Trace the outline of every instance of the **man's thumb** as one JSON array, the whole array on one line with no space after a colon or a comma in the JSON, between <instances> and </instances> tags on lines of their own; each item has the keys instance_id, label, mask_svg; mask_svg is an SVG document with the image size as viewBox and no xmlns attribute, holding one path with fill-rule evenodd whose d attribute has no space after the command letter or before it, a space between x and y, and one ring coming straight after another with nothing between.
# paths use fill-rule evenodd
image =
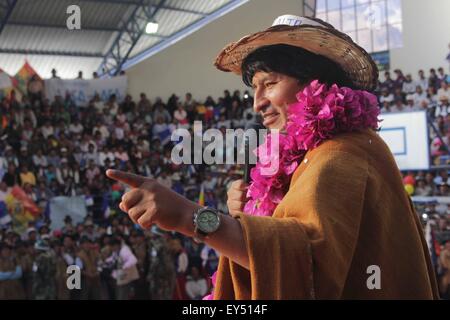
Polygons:
<instances>
[{"instance_id":1,"label":"man's thumb","mask_svg":"<svg viewBox=\"0 0 450 320\"><path fill-rule=\"evenodd\" d=\"M110 169L106 171L106 175L110 178L124 183L132 187L136 188L140 186L144 183L146 179L145 177L130 173L124 172L122 171Z\"/></svg>"}]
</instances>

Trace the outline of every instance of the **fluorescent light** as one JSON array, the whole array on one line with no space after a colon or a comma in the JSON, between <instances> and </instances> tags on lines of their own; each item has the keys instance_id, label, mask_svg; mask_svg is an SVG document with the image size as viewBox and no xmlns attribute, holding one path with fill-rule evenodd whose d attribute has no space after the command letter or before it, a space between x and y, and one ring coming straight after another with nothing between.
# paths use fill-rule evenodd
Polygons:
<instances>
[{"instance_id":1,"label":"fluorescent light","mask_svg":"<svg viewBox=\"0 0 450 320\"><path fill-rule=\"evenodd\" d=\"M148 22L146 26L146 30L145 30L147 34L155 34L158 30L158 25L159 27L158 23L154 22Z\"/></svg>"}]
</instances>

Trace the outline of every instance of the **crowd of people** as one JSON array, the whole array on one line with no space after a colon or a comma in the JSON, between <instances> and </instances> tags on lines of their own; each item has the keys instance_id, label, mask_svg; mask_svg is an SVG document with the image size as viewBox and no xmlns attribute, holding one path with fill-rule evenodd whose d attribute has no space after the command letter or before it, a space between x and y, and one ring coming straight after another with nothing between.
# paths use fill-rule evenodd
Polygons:
<instances>
[{"instance_id":1,"label":"crowd of people","mask_svg":"<svg viewBox=\"0 0 450 320\"><path fill-rule=\"evenodd\" d=\"M430 124L429 128L430 144L430 152L433 164L438 165L448 165L450 160L448 149L450 142L450 90L449 85L450 81L450 77L441 66L439 69L430 69L427 77L423 70L419 70L417 78L409 74L404 75L402 71L398 69L394 70L395 75L395 79L391 78L391 73L388 71L384 73L384 81L379 81L376 91L379 98L382 113L420 111L425 110L429 117Z\"/></svg>"},{"instance_id":2,"label":"crowd of people","mask_svg":"<svg viewBox=\"0 0 450 320\"><path fill-rule=\"evenodd\" d=\"M204 244L199 244L178 234L165 232L156 228L143 231L117 208L125 187L105 177L106 169L113 168L155 178L161 183L194 201L204 199L204 203L227 213L226 194L229 184L242 176L239 166L231 164L174 164L171 159L172 148L176 142L170 140L171 133L178 128L185 128L193 135L193 121L202 121L203 129L216 128L225 134L226 129L245 128L246 123L255 119L256 115L252 109L253 101L249 92L235 91L232 95L227 89L217 101L210 96L204 101L196 101L189 92L182 99L174 94L165 102L160 99L151 102L143 92L136 102L129 94L120 101L116 95L111 95L108 101L102 101L98 95L94 96L87 105L77 105L68 93L63 97L46 97L37 77L32 77L28 85L28 94L19 99L13 93L0 102L0 202L12 187L19 185L41 210L41 218L29 223L26 233L18 234L10 224L4 225L0 232L0 299L24 298L29 299L201 299L211 288L210 277L218 264L218 253ZM418 80L395 69L397 79L391 79L388 71L376 91L383 112L427 110L439 133L432 133L431 153L435 164L448 156L450 114L448 78L441 67L437 73L432 69L428 78L420 70ZM75 222L68 216L62 229L52 229L51 216L44 214L50 200L57 196L84 196L88 213L84 220ZM410 194L414 196L450 196L450 184L447 169L436 172L408 172L403 176L414 189ZM450 230L449 212L434 203L418 208L425 226L434 220L433 229L439 235L442 246L441 257L448 257L450 252L444 233ZM449 279L449 258L435 261L441 279ZM81 289L77 289L76 283L66 271L70 265L77 265L81 271ZM69 289L72 279L75 289ZM105 202L109 209L105 215ZM427 220L423 215L427 209ZM52 77L57 77L55 69Z\"/></svg>"}]
</instances>

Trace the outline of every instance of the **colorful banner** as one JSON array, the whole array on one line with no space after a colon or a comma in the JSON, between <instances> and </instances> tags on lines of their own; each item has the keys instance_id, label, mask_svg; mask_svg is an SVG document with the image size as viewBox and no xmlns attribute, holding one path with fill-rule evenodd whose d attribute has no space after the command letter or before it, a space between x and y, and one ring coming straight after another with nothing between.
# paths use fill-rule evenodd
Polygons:
<instances>
[{"instance_id":1,"label":"colorful banner","mask_svg":"<svg viewBox=\"0 0 450 320\"><path fill-rule=\"evenodd\" d=\"M12 221L13 230L20 234L25 232L28 226L28 222L35 221L42 211L40 209L32 199L27 196L23 189L18 186L14 186L7 194L4 201Z\"/></svg>"},{"instance_id":2,"label":"colorful banner","mask_svg":"<svg viewBox=\"0 0 450 320\"><path fill-rule=\"evenodd\" d=\"M45 80L46 95L51 101L58 95L64 98L67 92L70 93L76 104L80 106L87 106L90 100L94 97L95 93L98 93L102 101L107 101L112 94L116 94L117 101L122 101L126 95L127 87L127 76L120 76L108 79L95 79L89 80L77 79L73 80L51 79Z\"/></svg>"},{"instance_id":3,"label":"colorful banner","mask_svg":"<svg viewBox=\"0 0 450 320\"><path fill-rule=\"evenodd\" d=\"M9 97L11 90L13 90L15 86L16 84L17 86L17 81L12 77L1 69L0 70L0 100L4 97Z\"/></svg>"},{"instance_id":4,"label":"colorful banner","mask_svg":"<svg viewBox=\"0 0 450 320\"><path fill-rule=\"evenodd\" d=\"M14 86L23 94L27 94L27 86L29 81L33 75L36 75L41 79L37 73L26 60L24 64L15 76L16 81L17 79L17 84Z\"/></svg>"}]
</instances>

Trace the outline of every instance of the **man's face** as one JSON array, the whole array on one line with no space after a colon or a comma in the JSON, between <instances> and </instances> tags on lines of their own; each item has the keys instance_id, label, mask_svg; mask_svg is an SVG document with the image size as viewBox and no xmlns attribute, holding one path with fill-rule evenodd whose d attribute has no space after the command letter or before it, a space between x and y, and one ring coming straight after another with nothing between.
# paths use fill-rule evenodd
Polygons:
<instances>
[{"instance_id":1,"label":"man's face","mask_svg":"<svg viewBox=\"0 0 450 320\"><path fill-rule=\"evenodd\" d=\"M67 237L63 239L65 240L64 241L63 244L65 248L71 248L73 243L71 238Z\"/></svg>"},{"instance_id":2,"label":"man's face","mask_svg":"<svg viewBox=\"0 0 450 320\"><path fill-rule=\"evenodd\" d=\"M287 125L287 109L290 104L297 102L296 95L304 86L301 85L298 80L289 76L280 73L272 72L264 72L260 71L256 72L252 80L252 86L254 90L254 111L261 114L263 118L263 125L267 128L272 130L276 129L281 130Z\"/></svg>"}]
</instances>

